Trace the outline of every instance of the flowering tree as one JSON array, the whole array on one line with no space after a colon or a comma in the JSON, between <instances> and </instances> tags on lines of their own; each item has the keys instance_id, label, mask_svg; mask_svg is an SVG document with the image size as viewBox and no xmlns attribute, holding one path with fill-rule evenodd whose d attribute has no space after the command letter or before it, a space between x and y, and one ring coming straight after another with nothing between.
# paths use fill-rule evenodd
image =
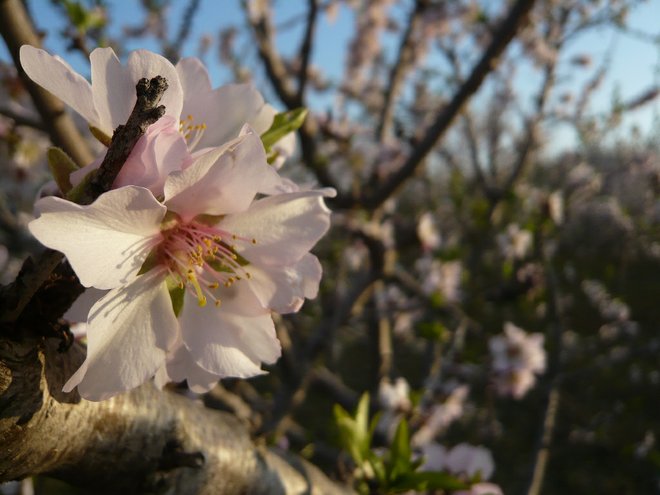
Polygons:
<instances>
[{"instance_id":1,"label":"flowering tree","mask_svg":"<svg viewBox=\"0 0 660 495\"><path fill-rule=\"evenodd\" d=\"M55 3L69 51L56 56L43 47L34 25L48 27L35 8L33 20L19 0L0 0L0 30L13 60L2 65L0 249L0 482L25 479L21 489L53 490L52 477L95 492L246 493L448 493L452 494L651 492L657 481L657 419L651 409L658 385L657 357L658 187L657 144L622 134L622 121L653 102L659 91L640 82L637 95L614 98L610 110L593 104L613 54L594 62L579 43L593 32L619 32L657 44L657 37L626 23L635 1L554 1L476 2L308 0L290 19L282 19L275 1L242 1L242 27L221 24L218 42L221 63L232 83L215 87L205 65L215 38L201 35L196 58L186 51L204 4L194 0L186 5L173 38L168 27L168 2L144 2L145 23L113 31L113 9L101 1ZM353 22L341 73L334 73L316 56L329 40L318 32L333 22ZM572 131L576 141L569 153L552 152L559 127ZM71 56L90 61L79 74L65 61ZM136 39L160 50L129 51ZM17 485L0 485L0 490L12 494Z\"/></svg>"}]
</instances>

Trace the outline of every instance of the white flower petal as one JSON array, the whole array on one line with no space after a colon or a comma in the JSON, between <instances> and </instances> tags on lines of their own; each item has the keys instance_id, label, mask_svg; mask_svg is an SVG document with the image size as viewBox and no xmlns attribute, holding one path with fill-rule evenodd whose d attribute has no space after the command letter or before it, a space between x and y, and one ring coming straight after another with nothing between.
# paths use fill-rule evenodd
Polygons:
<instances>
[{"instance_id":1,"label":"white flower petal","mask_svg":"<svg viewBox=\"0 0 660 495\"><path fill-rule=\"evenodd\" d=\"M84 287L111 289L124 284L138 272L149 252L149 248L160 233L160 224L167 209L156 200L148 190L133 185L104 193L91 205L81 206L59 198L49 197L39 200L34 207L40 216L29 224L30 232L46 246L64 252Z\"/></svg>"},{"instance_id":2,"label":"white flower petal","mask_svg":"<svg viewBox=\"0 0 660 495\"><path fill-rule=\"evenodd\" d=\"M52 56L43 50L27 45L23 45L20 50L21 65L29 77L35 82L56 96L78 113L89 122L97 125L99 118L94 106L91 87L88 81L73 70L68 64L58 57Z\"/></svg>"},{"instance_id":3,"label":"white flower petal","mask_svg":"<svg viewBox=\"0 0 660 495\"><path fill-rule=\"evenodd\" d=\"M212 92L211 82L206 68L202 62L196 57L188 57L182 59L176 64L176 68L183 92L184 100L182 114L184 118L192 114L192 109L191 105L197 100L202 100L207 98L208 94Z\"/></svg>"},{"instance_id":4,"label":"white flower petal","mask_svg":"<svg viewBox=\"0 0 660 495\"><path fill-rule=\"evenodd\" d=\"M167 59L157 54L146 50L137 50L132 52L129 56L127 64L127 70L133 80L133 88L141 78L145 78L150 79L158 75L162 76L167 80L168 88L161 99L160 104L165 106L166 111L166 115L170 115L178 121L180 119L183 102L183 92L176 69ZM132 106L136 100L134 88L133 93Z\"/></svg>"},{"instance_id":5,"label":"white flower petal","mask_svg":"<svg viewBox=\"0 0 660 495\"><path fill-rule=\"evenodd\" d=\"M250 239L256 239L256 244L241 243L237 247L244 257L255 264L276 266L296 264L328 230L330 225L330 211L323 202L323 197L331 195L335 190L316 190L271 196L254 202L247 211L226 216L217 226L233 234Z\"/></svg>"},{"instance_id":6,"label":"white flower petal","mask_svg":"<svg viewBox=\"0 0 660 495\"><path fill-rule=\"evenodd\" d=\"M107 294L107 290L101 290L93 288L88 288L80 295L69 309L64 313L63 318L71 322L86 322L90 311L92 307L96 302Z\"/></svg>"},{"instance_id":7,"label":"white flower petal","mask_svg":"<svg viewBox=\"0 0 660 495\"><path fill-rule=\"evenodd\" d=\"M94 102L99 118L98 127L109 136L112 136L114 129L118 126L126 123L136 101L135 82L126 67L121 65L112 48L97 48L90 54L92 89Z\"/></svg>"},{"instance_id":8,"label":"white flower petal","mask_svg":"<svg viewBox=\"0 0 660 495\"><path fill-rule=\"evenodd\" d=\"M151 377L165 361L168 349L176 342L178 327L167 288L162 276L147 275L138 277L130 284L111 291L91 308L88 324L88 346L86 359L82 366L69 380L62 389L66 392L70 391L77 385L81 396L89 400L103 400L117 393L137 387Z\"/></svg>"},{"instance_id":9,"label":"white flower petal","mask_svg":"<svg viewBox=\"0 0 660 495\"><path fill-rule=\"evenodd\" d=\"M322 268L316 256L308 253L296 265L288 266L279 266L261 267L254 265L246 267L251 275L249 282L250 287L264 307L272 309L282 314L298 311L306 298L312 298L316 297L322 273Z\"/></svg>"},{"instance_id":10,"label":"white flower petal","mask_svg":"<svg viewBox=\"0 0 660 495\"><path fill-rule=\"evenodd\" d=\"M232 213L246 210L259 190L263 179L273 172L267 163L264 150L260 138L252 132L248 132L235 140L227 147L213 149L199 157L186 169L169 175L165 184L165 201L169 209L178 213L185 219L190 219L199 214L219 215Z\"/></svg>"},{"instance_id":11,"label":"white flower petal","mask_svg":"<svg viewBox=\"0 0 660 495\"><path fill-rule=\"evenodd\" d=\"M269 311L263 308L245 283L240 282L229 288L218 291L223 304L216 308L211 302L204 307L199 307L195 298L187 294L179 319L184 342L196 363L206 370L222 377L238 377L245 378L265 373L260 368L261 363L274 363L281 355L281 346L276 336L273 322Z\"/></svg>"},{"instance_id":12,"label":"white flower petal","mask_svg":"<svg viewBox=\"0 0 660 495\"><path fill-rule=\"evenodd\" d=\"M205 393L212 389L218 381L218 376L205 370L196 364L189 351L180 340L174 351L171 351L166 364L160 369L156 375L156 385L162 388L164 384L170 381L179 382L186 380L190 390L196 393Z\"/></svg>"},{"instance_id":13,"label":"white flower petal","mask_svg":"<svg viewBox=\"0 0 660 495\"><path fill-rule=\"evenodd\" d=\"M256 119L259 113L264 106L263 96L256 90L252 84L232 84L219 87L211 92L196 96L187 94L186 113L192 115L194 123L206 124L206 129L196 148L200 149L205 147L218 146L237 137L244 124L258 124L263 127L260 121ZM265 131L268 127L264 128L254 129L258 135Z\"/></svg>"}]
</instances>

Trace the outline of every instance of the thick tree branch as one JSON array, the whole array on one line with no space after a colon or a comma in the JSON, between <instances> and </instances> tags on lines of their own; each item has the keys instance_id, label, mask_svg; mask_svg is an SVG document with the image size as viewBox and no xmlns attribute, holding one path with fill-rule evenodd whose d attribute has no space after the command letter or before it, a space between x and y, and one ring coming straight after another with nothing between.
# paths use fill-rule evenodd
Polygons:
<instances>
[{"instance_id":1,"label":"thick tree branch","mask_svg":"<svg viewBox=\"0 0 660 495\"><path fill-rule=\"evenodd\" d=\"M458 90L451 101L440 113L421 140L413 150L404 164L383 183L375 192L353 199L351 203L360 205L368 209L375 209L388 199L404 182L415 174L429 153L452 124L464 105L469 99L480 87L485 78L495 67L498 59L520 28L525 22L528 14L536 0L518 0L512 7L508 15L494 34L492 41L470 75Z\"/></svg>"},{"instance_id":2,"label":"thick tree branch","mask_svg":"<svg viewBox=\"0 0 660 495\"><path fill-rule=\"evenodd\" d=\"M59 352L57 339L15 342L0 339L0 483L42 473L100 493L144 493L149 492L187 494L280 494L291 493L334 494L347 493L346 488L338 488L314 467L303 461L254 445L242 423L231 415L207 409L195 402L171 392L159 392L151 383L103 402L91 402L80 399L76 391L66 394L60 392L64 382L83 360L84 354L80 346L74 345L66 352Z\"/></svg>"},{"instance_id":3,"label":"thick tree branch","mask_svg":"<svg viewBox=\"0 0 660 495\"><path fill-rule=\"evenodd\" d=\"M20 64L19 50L21 46L26 44L38 47L42 44L34 30L22 2L18 0L0 0L0 32L3 37L24 84L30 94L48 132L54 144L62 148L80 166L86 165L92 161L93 157L85 142L67 113L62 102L50 93L34 83L27 77Z\"/></svg>"}]
</instances>

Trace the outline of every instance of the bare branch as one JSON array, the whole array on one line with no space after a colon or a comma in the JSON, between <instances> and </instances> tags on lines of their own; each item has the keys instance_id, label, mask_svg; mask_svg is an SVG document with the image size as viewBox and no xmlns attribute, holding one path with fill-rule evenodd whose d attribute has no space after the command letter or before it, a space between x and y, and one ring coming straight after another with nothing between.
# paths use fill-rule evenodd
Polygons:
<instances>
[{"instance_id":1,"label":"bare branch","mask_svg":"<svg viewBox=\"0 0 660 495\"><path fill-rule=\"evenodd\" d=\"M401 168L391 175L374 193L355 198L350 203L357 204L369 209L377 208L391 196L404 182L415 174L429 153L449 128L467 101L480 87L485 78L496 66L497 60L514 37L518 30L526 21L527 16L536 0L518 0L513 6L505 19L495 33L490 44L468 78L461 86L451 101L440 113L423 138L417 145Z\"/></svg>"},{"instance_id":2,"label":"bare branch","mask_svg":"<svg viewBox=\"0 0 660 495\"><path fill-rule=\"evenodd\" d=\"M399 48L397 58L391 69L388 86L385 92L385 97L381 112L378 126L376 130L376 138L379 142L383 142L385 138L391 131L392 123L394 112L394 104L403 84L406 72L409 68L411 60L412 51L415 43L414 34L417 30L421 19L422 14L428 3L428 0L417 0L409 18L405 32L402 37Z\"/></svg>"},{"instance_id":3,"label":"bare branch","mask_svg":"<svg viewBox=\"0 0 660 495\"><path fill-rule=\"evenodd\" d=\"M308 0L309 8L306 29L300 51L300 68L298 80L298 89L296 97L301 103L304 102L304 97L307 81L309 65L312 52L312 44L315 31L318 9L318 0Z\"/></svg>"}]
</instances>

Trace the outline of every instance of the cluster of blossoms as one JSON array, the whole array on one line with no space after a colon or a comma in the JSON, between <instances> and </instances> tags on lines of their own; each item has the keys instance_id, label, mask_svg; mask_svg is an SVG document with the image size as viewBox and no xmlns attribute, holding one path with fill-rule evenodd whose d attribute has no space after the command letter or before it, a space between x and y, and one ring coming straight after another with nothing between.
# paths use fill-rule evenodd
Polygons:
<instances>
[{"instance_id":1,"label":"cluster of blossoms","mask_svg":"<svg viewBox=\"0 0 660 495\"><path fill-rule=\"evenodd\" d=\"M483 481L490 479L495 469L492 453L484 447L461 443L450 449L436 443L426 445L423 449L424 458L425 462L421 469L428 471L446 471L454 475L471 479L478 478L479 482L473 484L468 491L452 492L458 495L502 495L502 489L497 485Z\"/></svg>"},{"instance_id":2,"label":"cluster of blossoms","mask_svg":"<svg viewBox=\"0 0 660 495\"><path fill-rule=\"evenodd\" d=\"M114 183L113 188L85 207L52 195L38 201L34 209L38 217L28 228L41 243L64 253L87 291L75 307L87 323L87 359L64 386L66 392L77 386L82 397L98 401L137 386L155 376L156 385L185 380L194 392L208 391L220 377L248 377L264 373L260 365L277 361L281 351L270 312L298 312L305 298L316 297L321 276L320 262L309 251L328 229L331 215L324 202L335 190L302 190L281 176L268 161L260 135L270 127L276 112L251 85L232 85L213 89L207 71L198 59L184 59L174 66L161 56L145 51L132 52L123 66L110 48L94 50L91 55L91 84L60 59L26 45L21 50L21 64L33 80L63 100L88 121L97 137L111 136L114 128L126 122L136 100L135 85L140 78L166 77L169 87L161 101L167 112L138 142ZM74 186L102 162L102 157L70 176ZM279 161L293 148L292 135L279 142Z\"/></svg>"},{"instance_id":3,"label":"cluster of blossoms","mask_svg":"<svg viewBox=\"0 0 660 495\"><path fill-rule=\"evenodd\" d=\"M523 330L507 321L504 326L504 335L493 336L489 341L489 346L493 362L493 368L495 376L495 384L499 395L510 395L517 399L522 398L534 385L536 381L536 374L544 373L546 365L546 354L544 348L544 336L539 333L528 334Z\"/></svg>"}]
</instances>

